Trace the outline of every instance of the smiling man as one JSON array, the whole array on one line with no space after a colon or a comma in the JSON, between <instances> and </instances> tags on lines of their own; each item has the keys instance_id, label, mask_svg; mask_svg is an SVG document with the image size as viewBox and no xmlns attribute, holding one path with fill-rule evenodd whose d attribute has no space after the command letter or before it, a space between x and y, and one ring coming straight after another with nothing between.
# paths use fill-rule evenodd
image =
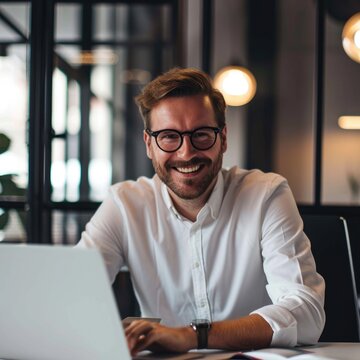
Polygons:
<instances>
[{"instance_id":1,"label":"smiling man","mask_svg":"<svg viewBox=\"0 0 360 360\"><path fill-rule=\"evenodd\" d=\"M136 100L144 121L144 138L147 154L153 164L156 174L152 179L142 177L135 181L127 181L113 185L108 197L96 212L83 233L79 246L99 248L104 258L111 281L125 264L130 271L142 316L162 318L160 324L143 320L132 322L125 331L132 355L142 350L184 352L194 348L249 349L270 346L290 346L315 343L321 334L324 324L324 281L316 271L309 241L304 233L295 202L285 179L278 175L257 170L244 170L237 167L222 170L222 159L227 147L227 130L225 120L225 102L220 92L213 88L210 78L200 70L176 68L158 77L146 86Z\"/></svg>"},{"instance_id":2,"label":"smiling man","mask_svg":"<svg viewBox=\"0 0 360 360\"><path fill-rule=\"evenodd\" d=\"M210 193L215 185L218 174L222 166L222 158L226 148L226 127L222 124L218 126L209 96L200 94L191 96L171 97L162 100L151 110L151 124L146 124L147 128L144 133L144 139L147 149L147 155L152 161L155 170L161 181L166 185L175 207L190 220L195 221L198 213L207 201ZM159 131L150 131L150 126L154 129L163 129ZM156 146L151 138L155 138Z\"/></svg>"}]
</instances>

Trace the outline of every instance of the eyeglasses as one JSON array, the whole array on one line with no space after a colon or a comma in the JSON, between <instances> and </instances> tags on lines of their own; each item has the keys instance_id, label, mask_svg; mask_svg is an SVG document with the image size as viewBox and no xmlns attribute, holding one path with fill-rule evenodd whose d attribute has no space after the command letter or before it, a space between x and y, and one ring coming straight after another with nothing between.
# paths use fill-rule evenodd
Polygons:
<instances>
[{"instance_id":1,"label":"eyeglasses","mask_svg":"<svg viewBox=\"0 0 360 360\"><path fill-rule=\"evenodd\" d=\"M182 146L183 142L183 137L187 134L190 138L191 144L195 149L204 151L210 149L215 143L217 138L217 134L221 132L223 128L213 127L201 127L192 131L188 131L180 132L176 130L168 129L157 131L152 131L149 129L145 130L149 135L155 137L156 142L158 146L162 151L167 152L175 152Z\"/></svg>"}]
</instances>

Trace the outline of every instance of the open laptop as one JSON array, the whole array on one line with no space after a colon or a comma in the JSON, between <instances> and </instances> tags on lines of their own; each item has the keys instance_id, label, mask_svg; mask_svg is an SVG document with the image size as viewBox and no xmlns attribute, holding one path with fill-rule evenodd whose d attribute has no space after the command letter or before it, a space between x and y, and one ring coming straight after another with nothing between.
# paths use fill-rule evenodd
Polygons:
<instances>
[{"instance_id":1,"label":"open laptop","mask_svg":"<svg viewBox=\"0 0 360 360\"><path fill-rule=\"evenodd\" d=\"M0 244L0 359L73 360L131 360L121 322L111 287L101 255L95 250L58 246L32 245L18 245Z\"/></svg>"}]
</instances>

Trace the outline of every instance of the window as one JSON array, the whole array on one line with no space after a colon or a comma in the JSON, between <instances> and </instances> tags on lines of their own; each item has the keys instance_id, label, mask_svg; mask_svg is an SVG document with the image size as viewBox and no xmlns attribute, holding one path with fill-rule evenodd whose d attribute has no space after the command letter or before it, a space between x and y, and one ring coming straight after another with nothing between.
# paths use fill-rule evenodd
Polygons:
<instances>
[{"instance_id":1,"label":"window","mask_svg":"<svg viewBox=\"0 0 360 360\"><path fill-rule=\"evenodd\" d=\"M0 241L24 241L26 236L25 231L25 214L23 210L25 202L25 193L28 183L28 155L27 142L28 96L29 80L28 76L29 64L28 60L29 50L29 23L30 5L24 2L14 3L0 3L0 96L1 100L0 105L0 202Z\"/></svg>"},{"instance_id":2,"label":"window","mask_svg":"<svg viewBox=\"0 0 360 360\"><path fill-rule=\"evenodd\" d=\"M106 195L111 183L153 173L151 164L143 150L142 137L143 125L133 100L140 88L156 75L175 65L178 46L177 24L178 14L178 1L142 2L113 1L109 3L80 1L69 2L54 2L0 3L0 95L7 100L0 105L0 132L5 134L0 140L1 185L0 200L0 240L59 243L70 243L76 241L80 231L79 224L93 212ZM20 225L24 219L24 208L28 208L28 227ZM12 186L3 186L11 173ZM11 138L11 146L6 152L6 140ZM29 44L30 32L33 40Z\"/></svg>"},{"instance_id":3,"label":"window","mask_svg":"<svg viewBox=\"0 0 360 360\"><path fill-rule=\"evenodd\" d=\"M337 122L340 115L359 115L358 88L360 72L359 64L348 58L341 47L341 33L345 20L360 9L351 9L345 14L342 2L318 0L274 0L270 1L220 0L89 1L0 1L0 206L0 241L54 243L75 243L85 223L106 195L110 184L143 175L151 176L153 172L151 161L147 158L142 138L143 125L133 98L150 79L176 65L202 67L214 75L219 68L237 61L249 67L257 79L258 91L251 103L239 109L231 108L227 112L229 149L224 159L224 166L236 165L277 172L286 177L302 210L340 214L358 214L360 197L360 131L340 129Z\"/></svg>"}]
</instances>

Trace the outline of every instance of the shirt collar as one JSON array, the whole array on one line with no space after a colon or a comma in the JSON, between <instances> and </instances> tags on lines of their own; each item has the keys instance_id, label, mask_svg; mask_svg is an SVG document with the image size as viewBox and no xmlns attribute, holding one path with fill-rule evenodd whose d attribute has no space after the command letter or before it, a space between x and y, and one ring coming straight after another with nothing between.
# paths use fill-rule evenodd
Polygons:
<instances>
[{"instance_id":1,"label":"shirt collar","mask_svg":"<svg viewBox=\"0 0 360 360\"><path fill-rule=\"evenodd\" d=\"M204 207L209 207L211 217L215 220L219 214L224 192L224 180L223 175L221 170L218 175L216 183L214 188L207 202ZM170 196L166 185L161 181L161 190L162 196L167 207L176 217L183 219L183 217L179 214L174 205Z\"/></svg>"},{"instance_id":2,"label":"shirt collar","mask_svg":"<svg viewBox=\"0 0 360 360\"><path fill-rule=\"evenodd\" d=\"M223 175L221 170L218 175L217 181L208 201L207 204L209 206L211 213L211 215L214 220L218 217L223 198L224 190L224 180Z\"/></svg>"},{"instance_id":3,"label":"shirt collar","mask_svg":"<svg viewBox=\"0 0 360 360\"><path fill-rule=\"evenodd\" d=\"M168 192L167 186L162 182L161 183L161 190L162 196L167 207L177 218L182 219L181 215L179 214L174 205Z\"/></svg>"}]
</instances>

